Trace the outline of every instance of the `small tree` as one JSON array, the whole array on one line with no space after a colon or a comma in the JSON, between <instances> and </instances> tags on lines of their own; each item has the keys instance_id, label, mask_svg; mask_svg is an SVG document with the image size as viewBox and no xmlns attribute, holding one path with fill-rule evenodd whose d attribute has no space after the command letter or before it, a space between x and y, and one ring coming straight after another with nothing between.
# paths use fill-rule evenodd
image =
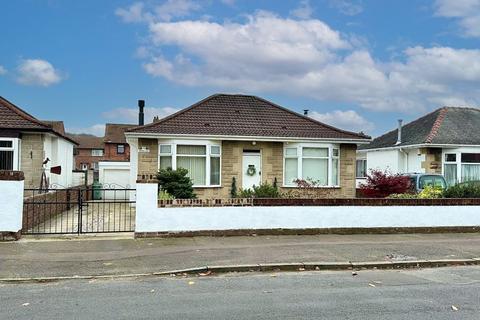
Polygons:
<instances>
[{"instance_id":1,"label":"small tree","mask_svg":"<svg viewBox=\"0 0 480 320\"><path fill-rule=\"evenodd\" d=\"M193 183L187 175L189 170L183 168L179 168L173 171L171 167L166 169L162 169L158 172L157 177L159 184L163 191L165 191L172 196L177 199L191 199L196 198L193 188Z\"/></svg>"},{"instance_id":2,"label":"small tree","mask_svg":"<svg viewBox=\"0 0 480 320\"><path fill-rule=\"evenodd\" d=\"M404 176L397 174L391 174L389 171L371 170L367 176L366 183L360 186L361 191L365 197L382 198L387 197L392 194L400 194L408 192L410 189L410 179L408 176Z\"/></svg>"},{"instance_id":3,"label":"small tree","mask_svg":"<svg viewBox=\"0 0 480 320\"><path fill-rule=\"evenodd\" d=\"M237 196L238 190L237 192L236 178L234 177L233 176L232 181L230 193L231 198L236 198Z\"/></svg>"}]
</instances>

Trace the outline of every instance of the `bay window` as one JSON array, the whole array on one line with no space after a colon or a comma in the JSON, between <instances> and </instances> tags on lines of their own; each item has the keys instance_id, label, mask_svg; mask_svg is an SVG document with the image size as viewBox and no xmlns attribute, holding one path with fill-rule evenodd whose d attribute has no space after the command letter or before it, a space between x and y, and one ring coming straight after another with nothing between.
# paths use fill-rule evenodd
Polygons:
<instances>
[{"instance_id":1,"label":"bay window","mask_svg":"<svg viewBox=\"0 0 480 320\"><path fill-rule=\"evenodd\" d=\"M299 179L315 181L318 186L339 186L339 150L337 146L333 145L323 145L319 146L307 144L298 144L285 147L284 152L284 185L289 186L295 186L295 180Z\"/></svg>"},{"instance_id":2,"label":"bay window","mask_svg":"<svg viewBox=\"0 0 480 320\"><path fill-rule=\"evenodd\" d=\"M220 184L221 150L219 145L199 144L160 144L159 149L159 168L162 169L171 168L175 170L179 168L185 168L188 172L187 176L191 178L194 186L219 186Z\"/></svg>"},{"instance_id":3,"label":"bay window","mask_svg":"<svg viewBox=\"0 0 480 320\"><path fill-rule=\"evenodd\" d=\"M457 152L450 150L449 152L444 154L443 174L449 186L455 185L456 183L469 181L473 181L480 180L480 153L470 152ZM471 151L467 149L466 151Z\"/></svg>"}]
</instances>

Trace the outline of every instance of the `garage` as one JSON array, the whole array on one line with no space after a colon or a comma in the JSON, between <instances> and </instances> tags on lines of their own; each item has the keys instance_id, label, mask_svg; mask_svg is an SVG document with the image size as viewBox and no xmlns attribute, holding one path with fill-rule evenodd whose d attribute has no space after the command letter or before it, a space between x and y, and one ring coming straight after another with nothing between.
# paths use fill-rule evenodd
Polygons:
<instances>
[{"instance_id":1,"label":"garage","mask_svg":"<svg viewBox=\"0 0 480 320\"><path fill-rule=\"evenodd\" d=\"M102 198L106 200L119 199L128 199L129 195L129 191L124 190L130 188L129 182L130 176L130 162L106 161L100 161L99 164L99 181L102 185L105 190L102 195Z\"/></svg>"}]
</instances>

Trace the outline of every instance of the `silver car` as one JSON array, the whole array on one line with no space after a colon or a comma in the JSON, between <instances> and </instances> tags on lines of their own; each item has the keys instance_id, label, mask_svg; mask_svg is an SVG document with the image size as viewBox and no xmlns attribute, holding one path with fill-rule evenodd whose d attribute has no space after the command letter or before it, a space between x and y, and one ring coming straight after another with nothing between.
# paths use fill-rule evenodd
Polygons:
<instances>
[{"instance_id":1,"label":"silver car","mask_svg":"<svg viewBox=\"0 0 480 320\"><path fill-rule=\"evenodd\" d=\"M411 182L411 188L417 193L422 191L426 186L430 186L439 187L443 189L447 189L447 184L445 179L442 175L438 174L415 173L402 174L409 177Z\"/></svg>"}]
</instances>

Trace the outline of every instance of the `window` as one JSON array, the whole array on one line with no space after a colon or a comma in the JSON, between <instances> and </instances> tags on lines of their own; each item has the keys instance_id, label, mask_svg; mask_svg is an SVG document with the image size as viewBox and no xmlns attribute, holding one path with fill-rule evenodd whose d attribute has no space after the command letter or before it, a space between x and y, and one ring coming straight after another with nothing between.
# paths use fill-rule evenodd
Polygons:
<instances>
[{"instance_id":1,"label":"window","mask_svg":"<svg viewBox=\"0 0 480 320\"><path fill-rule=\"evenodd\" d=\"M98 170L99 166L98 167L98 162L93 162L91 168L92 166L93 170Z\"/></svg>"},{"instance_id":2,"label":"window","mask_svg":"<svg viewBox=\"0 0 480 320\"><path fill-rule=\"evenodd\" d=\"M426 176L421 176L419 180L419 187L420 189L424 189L427 186L440 187L443 189L446 187L444 183L444 180L438 176L434 176L424 175Z\"/></svg>"},{"instance_id":3,"label":"window","mask_svg":"<svg viewBox=\"0 0 480 320\"><path fill-rule=\"evenodd\" d=\"M92 151L91 155L93 156L97 156L99 157L104 155L104 150L102 149L92 149Z\"/></svg>"},{"instance_id":4,"label":"window","mask_svg":"<svg viewBox=\"0 0 480 320\"><path fill-rule=\"evenodd\" d=\"M18 170L16 162L17 162L16 156L17 158L17 153L15 149L14 139L0 139L0 170Z\"/></svg>"},{"instance_id":5,"label":"window","mask_svg":"<svg viewBox=\"0 0 480 320\"><path fill-rule=\"evenodd\" d=\"M357 160L356 161L356 178L366 178L367 176L367 160L365 159L359 159Z\"/></svg>"},{"instance_id":6,"label":"window","mask_svg":"<svg viewBox=\"0 0 480 320\"><path fill-rule=\"evenodd\" d=\"M480 153L461 153L461 182L469 181L480 180Z\"/></svg>"},{"instance_id":7,"label":"window","mask_svg":"<svg viewBox=\"0 0 480 320\"><path fill-rule=\"evenodd\" d=\"M286 147L284 154L284 185L291 186L295 185L295 180L299 178L303 179L316 181L321 186L337 186L339 183L339 149L333 146L321 146L298 145L295 147Z\"/></svg>"},{"instance_id":8,"label":"window","mask_svg":"<svg viewBox=\"0 0 480 320\"><path fill-rule=\"evenodd\" d=\"M125 145L121 144L120 144L118 145L117 146L117 154L124 154L125 152Z\"/></svg>"},{"instance_id":9,"label":"window","mask_svg":"<svg viewBox=\"0 0 480 320\"><path fill-rule=\"evenodd\" d=\"M445 154L444 175L446 181L449 186L455 185L457 182L457 171L456 154Z\"/></svg>"},{"instance_id":10,"label":"window","mask_svg":"<svg viewBox=\"0 0 480 320\"><path fill-rule=\"evenodd\" d=\"M164 144L159 145L159 165L160 169L165 169L169 167L173 169L182 168L187 169L188 173L187 175L192 179L194 186L216 186L220 185L221 173L221 149L219 145L194 145L180 144L178 145Z\"/></svg>"}]
</instances>

